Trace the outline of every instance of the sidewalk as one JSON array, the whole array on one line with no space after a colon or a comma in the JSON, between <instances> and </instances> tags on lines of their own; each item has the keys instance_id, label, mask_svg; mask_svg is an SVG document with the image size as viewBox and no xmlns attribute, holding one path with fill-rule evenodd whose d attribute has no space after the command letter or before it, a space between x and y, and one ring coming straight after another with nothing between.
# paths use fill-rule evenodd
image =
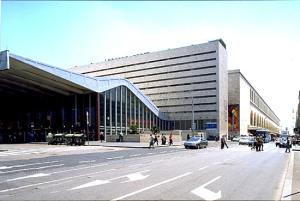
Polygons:
<instances>
[{"instance_id":1,"label":"sidewalk","mask_svg":"<svg viewBox=\"0 0 300 201\"><path fill-rule=\"evenodd\" d=\"M282 191L282 196L281 200L300 200L300 147L298 144L291 149L291 155L290 157L286 175L283 192Z\"/></svg>"},{"instance_id":2,"label":"sidewalk","mask_svg":"<svg viewBox=\"0 0 300 201\"><path fill-rule=\"evenodd\" d=\"M102 143L99 141L91 141L87 142L86 140L85 146L96 146L111 147L115 147L132 148L147 148L149 147L149 143L135 142L102 142ZM185 142L174 142L175 143L171 146L179 147L177 146L183 146L183 143ZM169 145L161 145L159 142L159 145L156 145L155 143L155 147L169 147Z\"/></svg>"},{"instance_id":3,"label":"sidewalk","mask_svg":"<svg viewBox=\"0 0 300 201\"><path fill-rule=\"evenodd\" d=\"M87 142L86 140L85 146L97 146L110 147L114 147L133 148L147 148L149 147L149 143L135 142L102 142L102 143L99 141L91 141ZM213 147L220 146L220 142L210 141L208 141L208 147ZM180 141L182 142L174 142L174 143L171 147L173 146L176 147L183 147L185 141ZM155 143L155 147L170 147L167 143L167 145L161 145L161 143L160 142L157 146ZM231 142L227 142L229 147L231 144Z\"/></svg>"}]
</instances>

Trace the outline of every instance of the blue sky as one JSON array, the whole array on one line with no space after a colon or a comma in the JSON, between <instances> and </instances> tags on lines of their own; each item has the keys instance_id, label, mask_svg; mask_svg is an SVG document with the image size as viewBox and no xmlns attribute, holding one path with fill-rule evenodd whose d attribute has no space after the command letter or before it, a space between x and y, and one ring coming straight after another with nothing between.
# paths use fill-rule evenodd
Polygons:
<instances>
[{"instance_id":1,"label":"blue sky","mask_svg":"<svg viewBox=\"0 0 300 201\"><path fill-rule=\"evenodd\" d=\"M86 2L74 1L57 2L51 1L32 2L18 1L2 1L1 34L1 49L8 49L13 53L49 64L64 68L98 62L105 59L161 50L202 43L222 37L227 45L228 59L228 69L240 69L245 76L253 85L279 117L282 121L283 127L291 125L292 109L296 107L300 82L298 77L300 70L300 38L300 1L226 2L169 1L159 2L139 2L135 1L123 2L90 1Z\"/></svg>"}]
</instances>

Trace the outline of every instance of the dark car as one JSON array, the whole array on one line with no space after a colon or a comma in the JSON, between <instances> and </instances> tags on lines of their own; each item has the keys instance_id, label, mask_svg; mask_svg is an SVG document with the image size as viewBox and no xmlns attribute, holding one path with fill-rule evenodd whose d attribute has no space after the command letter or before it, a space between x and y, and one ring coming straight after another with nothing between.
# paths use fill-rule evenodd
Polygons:
<instances>
[{"instance_id":1,"label":"dark car","mask_svg":"<svg viewBox=\"0 0 300 201\"><path fill-rule=\"evenodd\" d=\"M193 137L184 143L185 148L194 148L198 149L202 148L206 148L208 144L208 141L200 137L195 137L197 136Z\"/></svg>"}]
</instances>

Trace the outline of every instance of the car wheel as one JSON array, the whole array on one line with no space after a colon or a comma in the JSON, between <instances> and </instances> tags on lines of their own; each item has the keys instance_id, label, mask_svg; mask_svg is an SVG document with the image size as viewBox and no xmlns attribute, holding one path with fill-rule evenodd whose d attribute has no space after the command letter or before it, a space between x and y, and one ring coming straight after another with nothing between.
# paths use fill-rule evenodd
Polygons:
<instances>
[{"instance_id":1,"label":"car wheel","mask_svg":"<svg viewBox=\"0 0 300 201\"><path fill-rule=\"evenodd\" d=\"M185 149L188 149L188 146L185 146Z\"/></svg>"}]
</instances>

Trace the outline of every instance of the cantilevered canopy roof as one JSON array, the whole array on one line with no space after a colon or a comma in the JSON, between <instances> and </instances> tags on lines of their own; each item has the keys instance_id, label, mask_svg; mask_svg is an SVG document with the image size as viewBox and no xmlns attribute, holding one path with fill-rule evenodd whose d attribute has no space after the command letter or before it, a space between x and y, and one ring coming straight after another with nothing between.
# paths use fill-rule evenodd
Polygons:
<instances>
[{"instance_id":1,"label":"cantilevered canopy roof","mask_svg":"<svg viewBox=\"0 0 300 201\"><path fill-rule=\"evenodd\" d=\"M153 112L158 116L162 117L158 109L150 99L146 96L133 84L129 81L123 78L103 77L99 78L87 76L45 64L29 59L9 53L9 51L0 52L0 96L9 96L32 95L32 96L39 95L51 96L62 95L68 96L76 94L84 94L92 92L96 92L100 93L122 85L127 87L129 89Z\"/></svg>"}]
</instances>

